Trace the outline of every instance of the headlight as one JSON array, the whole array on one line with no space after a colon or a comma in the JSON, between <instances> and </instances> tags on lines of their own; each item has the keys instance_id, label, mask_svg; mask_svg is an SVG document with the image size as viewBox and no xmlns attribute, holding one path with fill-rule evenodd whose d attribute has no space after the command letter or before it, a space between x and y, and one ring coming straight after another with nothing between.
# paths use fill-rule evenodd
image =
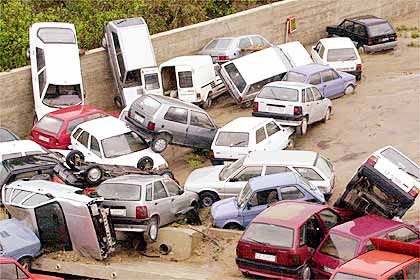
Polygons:
<instances>
[{"instance_id":1,"label":"headlight","mask_svg":"<svg viewBox=\"0 0 420 280\"><path fill-rule=\"evenodd\" d=\"M332 274L334 271L334 269L324 266L323 269L324 271L330 274Z\"/></svg>"}]
</instances>

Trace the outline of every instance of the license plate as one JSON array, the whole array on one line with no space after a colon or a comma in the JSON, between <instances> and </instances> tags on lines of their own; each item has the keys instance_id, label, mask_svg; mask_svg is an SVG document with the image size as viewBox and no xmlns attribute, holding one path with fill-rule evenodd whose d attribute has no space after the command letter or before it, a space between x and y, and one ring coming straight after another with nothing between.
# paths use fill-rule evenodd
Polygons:
<instances>
[{"instance_id":1,"label":"license plate","mask_svg":"<svg viewBox=\"0 0 420 280\"><path fill-rule=\"evenodd\" d=\"M388 38L382 38L381 41L382 42L388 41L390 39Z\"/></svg>"},{"instance_id":2,"label":"license plate","mask_svg":"<svg viewBox=\"0 0 420 280\"><path fill-rule=\"evenodd\" d=\"M336 70L340 71L350 71L354 69L351 68L340 68Z\"/></svg>"},{"instance_id":3,"label":"license plate","mask_svg":"<svg viewBox=\"0 0 420 280\"><path fill-rule=\"evenodd\" d=\"M111 215L120 216L126 216L126 209L110 209L110 211Z\"/></svg>"},{"instance_id":4,"label":"license plate","mask_svg":"<svg viewBox=\"0 0 420 280\"><path fill-rule=\"evenodd\" d=\"M276 256L274 255L263 254L259 253L255 253L255 259L263 260L273 262L277 261L276 260Z\"/></svg>"},{"instance_id":5,"label":"license plate","mask_svg":"<svg viewBox=\"0 0 420 280\"><path fill-rule=\"evenodd\" d=\"M143 123L145 119L145 118L137 114L134 115L134 116L137 121L141 123Z\"/></svg>"},{"instance_id":6,"label":"license plate","mask_svg":"<svg viewBox=\"0 0 420 280\"><path fill-rule=\"evenodd\" d=\"M46 142L49 142L49 138L47 137L45 137L41 135L39 135L39 140Z\"/></svg>"},{"instance_id":7,"label":"license plate","mask_svg":"<svg viewBox=\"0 0 420 280\"><path fill-rule=\"evenodd\" d=\"M278 113L282 113L280 114L284 113L285 109L282 107L268 106L268 110L269 112Z\"/></svg>"}]
</instances>

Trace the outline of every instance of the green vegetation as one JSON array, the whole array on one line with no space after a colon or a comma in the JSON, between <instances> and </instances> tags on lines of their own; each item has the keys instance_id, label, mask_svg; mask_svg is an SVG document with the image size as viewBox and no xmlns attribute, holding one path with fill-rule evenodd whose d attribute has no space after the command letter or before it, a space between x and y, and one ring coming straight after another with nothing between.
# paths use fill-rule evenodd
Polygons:
<instances>
[{"instance_id":1,"label":"green vegetation","mask_svg":"<svg viewBox=\"0 0 420 280\"><path fill-rule=\"evenodd\" d=\"M186 161L187 161L188 165L193 169L196 169L202 167L206 159L207 158L203 158L205 157L193 153L189 155Z\"/></svg>"},{"instance_id":2,"label":"green vegetation","mask_svg":"<svg viewBox=\"0 0 420 280\"><path fill-rule=\"evenodd\" d=\"M28 32L30 25L36 22L53 21L75 23L80 48L89 49L99 47L102 39L103 26L106 21L130 17L140 16L144 17L152 34L204 21L209 19L227 15L256 6L273 2L278 0L127 0L0 0L0 71L4 71L27 64L26 51L28 44Z\"/></svg>"},{"instance_id":3,"label":"green vegetation","mask_svg":"<svg viewBox=\"0 0 420 280\"><path fill-rule=\"evenodd\" d=\"M412 31L414 32L411 32L411 38L414 39L419 38L420 36L420 32L416 31L417 32Z\"/></svg>"}]
</instances>

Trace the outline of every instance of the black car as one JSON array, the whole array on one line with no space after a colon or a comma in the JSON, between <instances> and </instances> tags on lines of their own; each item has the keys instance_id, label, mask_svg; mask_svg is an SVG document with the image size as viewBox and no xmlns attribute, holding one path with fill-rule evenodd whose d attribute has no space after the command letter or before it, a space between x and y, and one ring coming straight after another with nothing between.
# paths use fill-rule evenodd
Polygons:
<instances>
[{"instance_id":1,"label":"black car","mask_svg":"<svg viewBox=\"0 0 420 280\"><path fill-rule=\"evenodd\" d=\"M369 15L350 18L346 18L338 26L328 26L326 30L329 36L349 37L353 41L354 41L358 49L361 49L367 53L381 51L395 48L397 45L397 35L393 27L387 20Z\"/></svg>"},{"instance_id":2,"label":"black car","mask_svg":"<svg viewBox=\"0 0 420 280\"><path fill-rule=\"evenodd\" d=\"M11 141L20 140L20 138L11 131L9 129L2 127L0 127L0 143L3 142L7 142Z\"/></svg>"}]
</instances>

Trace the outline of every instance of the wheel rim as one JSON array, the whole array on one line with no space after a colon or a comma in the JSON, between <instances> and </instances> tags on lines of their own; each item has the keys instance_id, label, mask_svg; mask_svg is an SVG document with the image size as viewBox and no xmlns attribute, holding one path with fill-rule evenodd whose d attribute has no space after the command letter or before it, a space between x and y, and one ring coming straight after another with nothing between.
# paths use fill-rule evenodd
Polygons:
<instances>
[{"instance_id":1,"label":"wheel rim","mask_svg":"<svg viewBox=\"0 0 420 280\"><path fill-rule=\"evenodd\" d=\"M156 222L155 222L151 225L150 230L150 237L152 240L156 240L157 236L158 228Z\"/></svg>"},{"instance_id":2,"label":"wheel rim","mask_svg":"<svg viewBox=\"0 0 420 280\"><path fill-rule=\"evenodd\" d=\"M154 146L156 151L163 151L166 147L167 143L165 139L162 138L157 140L156 141Z\"/></svg>"},{"instance_id":3,"label":"wheel rim","mask_svg":"<svg viewBox=\"0 0 420 280\"><path fill-rule=\"evenodd\" d=\"M99 169L97 168L92 168L88 173L88 177L90 181L96 181L100 179L101 175L101 173Z\"/></svg>"},{"instance_id":4,"label":"wheel rim","mask_svg":"<svg viewBox=\"0 0 420 280\"><path fill-rule=\"evenodd\" d=\"M204 207L208 207L212 205L213 204L213 200L209 197L205 197L202 199L202 203Z\"/></svg>"},{"instance_id":5,"label":"wheel rim","mask_svg":"<svg viewBox=\"0 0 420 280\"><path fill-rule=\"evenodd\" d=\"M302 122L302 134L305 134L307 130L307 121L305 117Z\"/></svg>"},{"instance_id":6,"label":"wheel rim","mask_svg":"<svg viewBox=\"0 0 420 280\"><path fill-rule=\"evenodd\" d=\"M354 90L353 86L348 86L345 90L345 94L351 94L355 91Z\"/></svg>"},{"instance_id":7,"label":"wheel rim","mask_svg":"<svg viewBox=\"0 0 420 280\"><path fill-rule=\"evenodd\" d=\"M311 278L311 272L309 267L305 267L307 268L304 268L302 275L302 279L306 280L310 280Z\"/></svg>"}]
</instances>

